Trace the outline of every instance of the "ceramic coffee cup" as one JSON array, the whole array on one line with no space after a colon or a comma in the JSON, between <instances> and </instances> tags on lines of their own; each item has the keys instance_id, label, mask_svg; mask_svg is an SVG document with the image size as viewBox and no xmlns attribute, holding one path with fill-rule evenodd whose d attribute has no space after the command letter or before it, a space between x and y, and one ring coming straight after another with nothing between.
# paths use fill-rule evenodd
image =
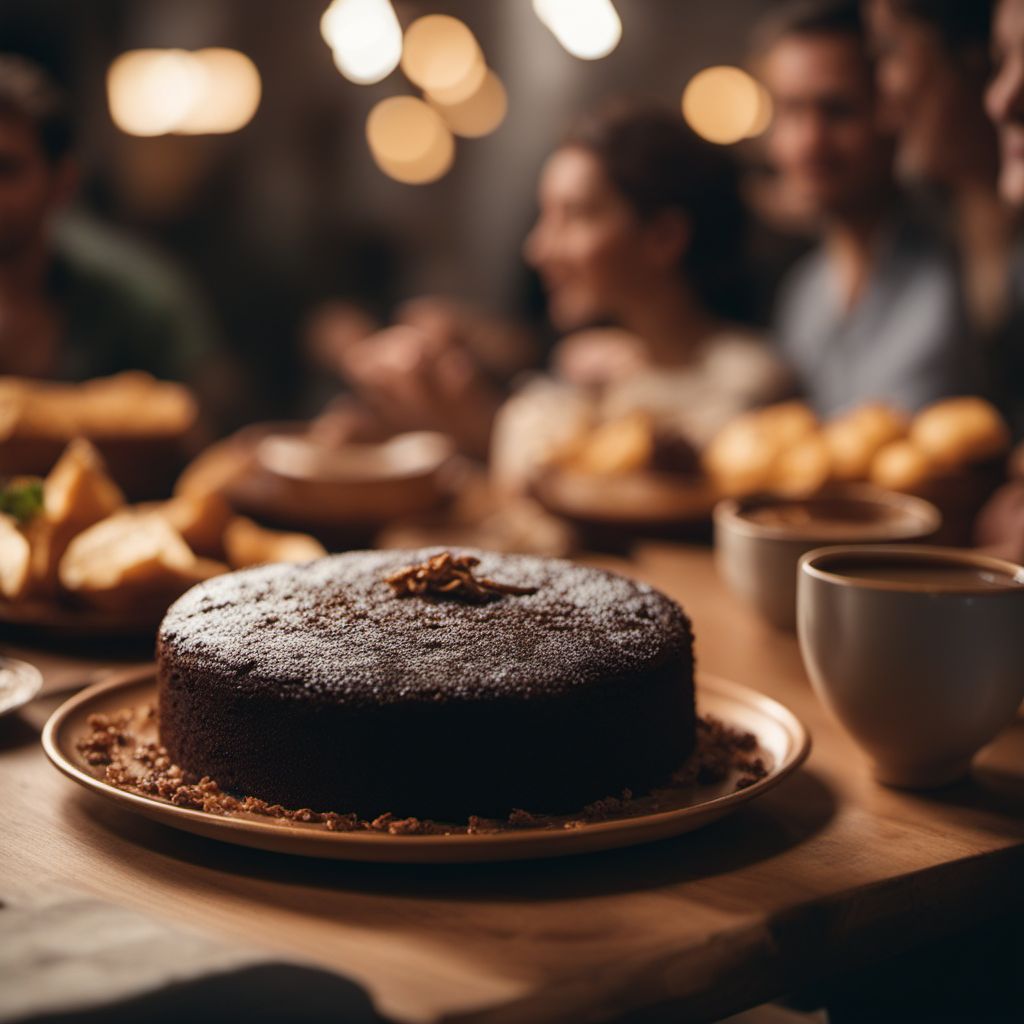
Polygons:
<instances>
[{"instance_id":1,"label":"ceramic coffee cup","mask_svg":"<svg viewBox=\"0 0 1024 1024\"><path fill-rule=\"evenodd\" d=\"M941 526L941 515L934 505L922 499L865 485L837 485L809 498L754 497L721 501L714 510L715 554L719 573L731 588L777 628L792 630L796 623L797 562L804 553L827 544L908 542L930 538Z\"/></svg>"},{"instance_id":2,"label":"ceramic coffee cup","mask_svg":"<svg viewBox=\"0 0 1024 1024\"><path fill-rule=\"evenodd\" d=\"M924 546L855 546L826 547L809 553L801 558L798 588L798 635L804 662L815 691L874 762L875 777L883 783L911 788L929 788L953 782L965 774L975 753L1013 719L1024 695L1024 569L1010 562L965 550Z\"/></svg>"}]
</instances>

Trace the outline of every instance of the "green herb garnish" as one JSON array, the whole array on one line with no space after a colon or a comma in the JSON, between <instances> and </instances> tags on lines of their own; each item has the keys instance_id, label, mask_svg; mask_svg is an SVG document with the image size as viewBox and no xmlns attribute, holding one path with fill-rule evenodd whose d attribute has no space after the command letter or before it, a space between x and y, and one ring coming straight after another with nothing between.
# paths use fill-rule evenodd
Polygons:
<instances>
[{"instance_id":1,"label":"green herb garnish","mask_svg":"<svg viewBox=\"0 0 1024 1024\"><path fill-rule=\"evenodd\" d=\"M7 482L0 490L0 513L10 515L22 526L42 512L44 503L42 479L34 477L20 477Z\"/></svg>"}]
</instances>

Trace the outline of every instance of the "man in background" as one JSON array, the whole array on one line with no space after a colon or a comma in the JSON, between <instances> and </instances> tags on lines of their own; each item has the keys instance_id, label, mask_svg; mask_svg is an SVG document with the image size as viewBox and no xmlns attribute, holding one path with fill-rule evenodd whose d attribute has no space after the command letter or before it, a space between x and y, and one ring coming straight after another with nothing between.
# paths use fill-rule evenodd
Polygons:
<instances>
[{"instance_id":1,"label":"man in background","mask_svg":"<svg viewBox=\"0 0 1024 1024\"><path fill-rule=\"evenodd\" d=\"M972 389L966 369L966 327L954 258L912 213L894 185L892 144L879 129L874 79L857 2L810 0L773 12L758 36L759 72L774 101L775 118L768 139L769 154L790 208L799 209L819 227L821 243L797 264L783 284L776 324L778 343L793 366L810 401L822 415L831 415L868 400L882 400L910 411L948 394Z\"/></svg>"},{"instance_id":2,"label":"man in background","mask_svg":"<svg viewBox=\"0 0 1024 1024\"><path fill-rule=\"evenodd\" d=\"M202 308L181 278L149 251L85 217L62 215L75 190L77 175L73 151L73 130L62 94L39 67L18 56L0 54L0 373L42 378L79 380L129 369L145 370L162 379L196 380L214 349L214 332Z\"/></svg>"}]
</instances>

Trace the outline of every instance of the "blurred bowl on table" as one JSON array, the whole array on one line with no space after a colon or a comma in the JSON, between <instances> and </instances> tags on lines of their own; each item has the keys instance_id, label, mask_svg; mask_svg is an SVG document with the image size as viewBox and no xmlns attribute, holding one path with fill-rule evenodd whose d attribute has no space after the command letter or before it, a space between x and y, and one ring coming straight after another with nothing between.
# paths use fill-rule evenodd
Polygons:
<instances>
[{"instance_id":1,"label":"blurred bowl on table","mask_svg":"<svg viewBox=\"0 0 1024 1024\"><path fill-rule=\"evenodd\" d=\"M921 498L884 490L865 484L836 484L808 497L753 496L721 501L714 509L714 546L718 572L732 590L776 628L792 630L796 624L797 565L802 555L824 545L864 543L869 544L918 541L933 537L941 527L942 516L935 506Z\"/></svg>"},{"instance_id":2,"label":"blurred bowl on table","mask_svg":"<svg viewBox=\"0 0 1024 1024\"><path fill-rule=\"evenodd\" d=\"M333 548L367 542L378 529L390 522L428 513L447 497L446 472L455 454L455 444L445 435L433 432L410 432L379 443L350 442L329 447L299 432L271 432L255 441L245 468L227 481L223 492L236 509L271 526L309 531Z\"/></svg>"},{"instance_id":3,"label":"blurred bowl on table","mask_svg":"<svg viewBox=\"0 0 1024 1024\"><path fill-rule=\"evenodd\" d=\"M638 536L692 538L705 534L711 513L720 494L704 476L688 476L645 470L613 474L594 473L552 466L540 472L532 483L532 495L546 511L567 521L579 530L585 540L603 547L620 547Z\"/></svg>"}]
</instances>

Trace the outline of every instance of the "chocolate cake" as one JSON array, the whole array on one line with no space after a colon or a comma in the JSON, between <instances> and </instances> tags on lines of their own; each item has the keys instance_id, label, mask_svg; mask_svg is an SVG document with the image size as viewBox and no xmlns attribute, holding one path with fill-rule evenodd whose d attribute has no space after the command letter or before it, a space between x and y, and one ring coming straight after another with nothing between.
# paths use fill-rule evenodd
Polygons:
<instances>
[{"instance_id":1,"label":"chocolate cake","mask_svg":"<svg viewBox=\"0 0 1024 1024\"><path fill-rule=\"evenodd\" d=\"M227 790L290 806L375 816L384 812L460 822L470 815L502 816L517 808L540 812L568 812L627 789L639 794L666 780L691 752L695 739L692 637L688 620L676 604L653 588L604 571L536 557L461 551L455 558L432 551L351 552L300 565L270 565L219 576L192 588L169 609L158 636L160 738L172 760L188 772L211 777Z\"/></svg>"}]
</instances>

